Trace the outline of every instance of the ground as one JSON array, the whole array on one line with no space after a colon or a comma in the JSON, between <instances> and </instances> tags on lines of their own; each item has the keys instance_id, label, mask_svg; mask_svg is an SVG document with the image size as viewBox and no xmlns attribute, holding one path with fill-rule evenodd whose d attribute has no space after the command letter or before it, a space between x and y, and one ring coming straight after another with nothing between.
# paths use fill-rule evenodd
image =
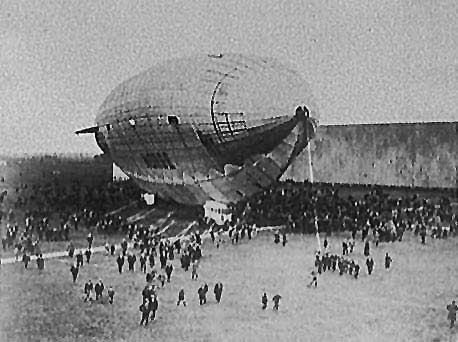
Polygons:
<instances>
[{"instance_id":1,"label":"ground","mask_svg":"<svg viewBox=\"0 0 458 342\"><path fill-rule=\"evenodd\" d=\"M313 263L316 240L314 236L291 235L286 247L274 244L272 235L264 233L250 242L244 241L236 246L226 243L218 250L206 241L204 247L204 257L200 265L198 281L192 281L190 271L184 272L179 266L179 261L175 260L171 283L158 291L159 307L157 319L146 327L139 326L140 317L141 291L145 283L145 276L138 269L133 273L126 270L119 276L114 257L98 254L81 270L76 284L72 283L69 269L71 262L69 258L47 260L44 272L38 272L34 263L30 270L24 270L22 264L0 266L0 341L142 341L154 339L164 341L422 341L457 341L457 330L449 330L445 306L458 295L457 239L430 241L423 247L413 235L407 235L402 243L383 244L371 250L376 264L374 274L368 277L363 260L363 244L359 241L352 256L363 265L360 280L327 272L319 278L318 289L307 288ZM112 284L116 292L114 304L83 302L83 285L89 278L94 282L102 279L106 287ZM197 289L205 281L209 286L208 304L199 307ZM214 282L223 282L224 288L221 304L216 303L213 294ZM188 307L176 307L179 288L184 288ZM383 257L387 250L394 260L392 270L386 271L383 266ZM282 296L278 312L272 311L272 297L277 293ZM269 307L264 312L261 308L261 297L264 290L269 296ZM331 237L331 249L340 252L341 237Z\"/></svg>"}]
</instances>

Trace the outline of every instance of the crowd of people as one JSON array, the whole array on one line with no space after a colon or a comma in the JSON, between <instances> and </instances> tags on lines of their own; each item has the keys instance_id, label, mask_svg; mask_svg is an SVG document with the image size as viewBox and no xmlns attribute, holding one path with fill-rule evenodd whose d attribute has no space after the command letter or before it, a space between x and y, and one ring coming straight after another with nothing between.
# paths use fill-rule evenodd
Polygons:
<instances>
[{"instance_id":1,"label":"crowd of people","mask_svg":"<svg viewBox=\"0 0 458 342\"><path fill-rule=\"evenodd\" d=\"M388 241L401 240L405 230L413 228L416 234L422 234L428 230L434 238L445 238L450 234L456 235L458 231L458 217L449 197L444 196L434 201L430 199L421 197L416 194L410 195L411 191L406 191L406 196L390 196L389 192L375 186L370 188L361 196L354 195L350 189L328 184L312 184L307 183L281 183L277 186L255 195L251 198L240 202L233 206L234 217L244 217L247 222L254 223L258 226L285 225L290 232L305 233L315 233L315 218L320 232L330 235L335 232L350 231L354 239L356 232L361 231L363 241L371 228L375 231L374 237L381 241Z\"/></svg>"},{"instance_id":2,"label":"crowd of people","mask_svg":"<svg viewBox=\"0 0 458 342\"><path fill-rule=\"evenodd\" d=\"M223 234L227 234L230 243L235 245L244 240L251 240L260 226L284 225L283 230L274 231L274 243L287 246L287 233L315 233L317 228L324 237L323 251L316 252L314 268L308 288L318 288L318 278L325 272L339 272L357 280L361 273L361 266L353 257L356 241L360 236L368 276L372 274L375 263L371 254L371 244L376 247L381 243L402 242L405 231L412 231L424 245L428 237L439 239L458 233L458 218L449 199L445 197L433 201L415 196L393 197L375 187L361 196L345 195L339 188L323 184L311 185L307 183L299 185L283 184L233 205L233 220L219 227L213 220L197 217L196 228L187 240L181 238L163 239L154 228L128 223L122 216L107 215L107 211L127 203L139 193L128 183L112 183L103 191L80 192L80 197L75 203L84 203L84 209L78 210L74 207L61 207L61 203L49 211L49 205L44 206L45 211L26 212L24 231L19 233L18 224L9 225L3 248L11 248L11 240L22 242L16 246L23 254L23 261L26 268L30 259L27 254L37 253L37 240L69 240L69 229L78 230L83 226L90 229L87 238L88 246L85 252L86 263L90 263L94 232L121 232L126 235L117 254L115 244L105 244L106 254L115 258L118 272L122 276L124 264L128 263L128 273L137 270L145 274L146 285L142 292L142 302L139 308L142 316L139 324L146 325L150 319L155 319L159 304L158 291L171 282L174 269L173 262L177 258L184 272L191 270L190 281L197 281L200 261L204 253L200 231L207 231L217 250L224 241ZM105 287L101 280L94 286L90 280L84 286L85 301L101 300ZM83 252L75 253L75 246L69 243L69 256L77 261L69 268L75 283L83 263ZM349 235L342 243L342 253L331 249L329 241L336 232ZM197 293L200 305L206 305L209 286L204 282L199 286ZM48 215L51 211L60 213L60 228L50 226ZM220 302L223 290L223 283L215 282L214 292L216 302ZM178 293L177 305L187 305L183 288ZM456 316L456 304L450 304L447 308L450 320ZM387 252L384 259L385 269L390 269L393 259ZM279 309L280 293L272 297L274 311ZM269 300L265 292L261 298L262 309L266 309ZM114 290L110 285L108 292L109 303L113 304ZM15 219L14 210L8 214L8 224ZM53 195L47 198L47 203L52 202ZM117 202L117 198L124 198L125 201ZM136 268L137 261L141 267Z\"/></svg>"},{"instance_id":3,"label":"crowd of people","mask_svg":"<svg viewBox=\"0 0 458 342\"><path fill-rule=\"evenodd\" d=\"M76 182L69 185L61 185L52 183L43 185L34 185L31 192L26 188L18 189L18 199L3 217L0 217L0 222L5 229L0 229L3 250L14 249L17 256L25 252L31 254L41 254L40 246L42 242L63 241L70 241L73 233L83 228L96 232L107 234L118 232L127 233L128 225L123 217L114 213L118 208L136 202L141 206L141 190L130 181L119 181L92 187L82 186Z\"/></svg>"}]
</instances>

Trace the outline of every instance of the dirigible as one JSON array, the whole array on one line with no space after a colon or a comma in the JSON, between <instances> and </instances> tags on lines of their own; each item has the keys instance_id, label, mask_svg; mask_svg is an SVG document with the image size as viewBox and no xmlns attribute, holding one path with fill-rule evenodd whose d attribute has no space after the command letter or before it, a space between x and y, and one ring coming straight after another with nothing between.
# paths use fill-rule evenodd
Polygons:
<instances>
[{"instance_id":1,"label":"dirigible","mask_svg":"<svg viewBox=\"0 0 458 342\"><path fill-rule=\"evenodd\" d=\"M216 55L199 55L165 61L121 83L108 96L99 109L93 127L81 130L75 133L94 133L97 144L105 154L109 154L115 164L147 193L182 204L200 205L211 199L224 204L235 203L245 197L267 188L280 177L313 137L318 123L318 111L308 84L296 71L272 58L229 53Z\"/></svg>"}]
</instances>

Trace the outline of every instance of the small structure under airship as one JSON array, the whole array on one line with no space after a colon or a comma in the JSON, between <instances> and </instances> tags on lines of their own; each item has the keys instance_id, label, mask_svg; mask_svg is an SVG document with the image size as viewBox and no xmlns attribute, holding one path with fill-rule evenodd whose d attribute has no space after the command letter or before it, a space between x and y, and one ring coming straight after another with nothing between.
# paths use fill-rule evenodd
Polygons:
<instances>
[{"instance_id":1,"label":"small structure under airship","mask_svg":"<svg viewBox=\"0 0 458 342\"><path fill-rule=\"evenodd\" d=\"M123 82L112 91L101 106L96 117L96 126L75 133L94 133L98 146L111 157L114 163L148 193L182 204L202 205L208 201L215 201L222 204L234 203L266 188L280 177L313 137L318 121L317 108L307 84L297 72L271 58L234 54L200 55L166 61Z\"/></svg>"}]
</instances>

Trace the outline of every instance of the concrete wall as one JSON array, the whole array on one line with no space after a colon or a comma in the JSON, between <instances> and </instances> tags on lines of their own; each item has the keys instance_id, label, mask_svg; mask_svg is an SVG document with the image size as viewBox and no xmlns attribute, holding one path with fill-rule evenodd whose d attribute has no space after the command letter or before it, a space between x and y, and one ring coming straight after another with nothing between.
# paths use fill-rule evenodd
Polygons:
<instances>
[{"instance_id":1,"label":"concrete wall","mask_svg":"<svg viewBox=\"0 0 458 342\"><path fill-rule=\"evenodd\" d=\"M314 177L314 181L322 182L352 184L374 184L394 186L411 186L429 188L457 188L458 144L458 122L454 123L430 123L357 125L337 126L319 126L316 137L311 145ZM309 178L307 153L305 150L284 175L283 179L293 179L299 181Z\"/></svg>"}]
</instances>

